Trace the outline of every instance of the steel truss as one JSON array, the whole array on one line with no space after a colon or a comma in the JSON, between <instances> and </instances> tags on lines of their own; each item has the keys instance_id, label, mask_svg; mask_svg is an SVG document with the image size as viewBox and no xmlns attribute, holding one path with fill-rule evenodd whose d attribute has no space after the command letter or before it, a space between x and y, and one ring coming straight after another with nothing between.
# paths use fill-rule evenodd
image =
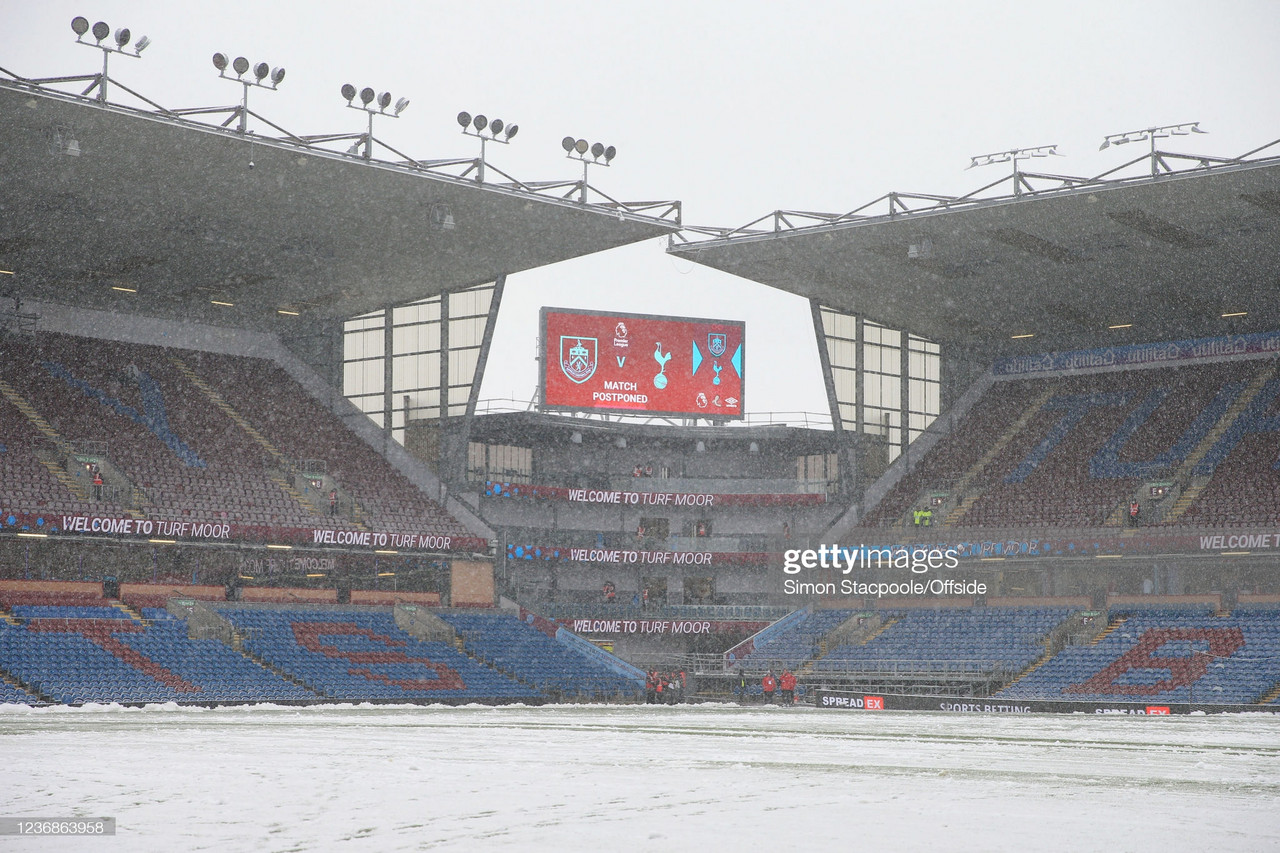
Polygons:
<instances>
[{"instance_id":1,"label":"steel truss","mask_svg":"<svg viewBox=\"0 0 1280 853\"><path fill-rule=\"evenodd\" d=\"M676 250L683 245L757 238L845 224L887 221L913 216L1066 193L1089 188L1138 184L1161 180L1169 176L1208 172L1280 159L1280 138L1234 157L1222 157L1153 150L1090 178L1022 171L1015 168L1012 173L963 195L954 196L920 193L890 192L845 213L831 213L779 209L736 228L686 226L669 237L669 248ZM1148 166L1141 175L1121 175L1139 164ZM1011 191L998 192L1003 185L1011 185ZM1268 156L1256 156L1269 149L1276 149Z\"/></svg>"}]
</instances>

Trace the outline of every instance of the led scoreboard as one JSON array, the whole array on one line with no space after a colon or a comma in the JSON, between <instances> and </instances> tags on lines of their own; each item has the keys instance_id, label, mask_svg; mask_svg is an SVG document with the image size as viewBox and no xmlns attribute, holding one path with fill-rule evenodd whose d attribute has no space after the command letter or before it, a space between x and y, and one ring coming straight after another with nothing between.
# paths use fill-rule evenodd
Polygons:
<instances>
[{"instance_id":1,"label":"led scoreboard","mask_svg":"<svg viewBox=\"0 0 1280 853\"><path fill-rule=\"evenodd\" d=\"M741 418L743 410L744 322L581 311L544 307L541 312L541 385L543 405L550 408L681 415L721 419Z\"/></svg>"}]
</instances>

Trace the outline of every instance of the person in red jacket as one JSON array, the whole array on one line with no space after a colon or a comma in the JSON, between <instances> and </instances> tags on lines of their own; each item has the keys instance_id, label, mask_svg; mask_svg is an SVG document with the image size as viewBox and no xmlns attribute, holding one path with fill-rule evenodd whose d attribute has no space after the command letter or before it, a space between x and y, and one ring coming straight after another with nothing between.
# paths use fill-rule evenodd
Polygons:
<instances>
[{"instance_id":1,"label":"person in red jacket","mask_svg":"<svg viewBox=\"0 0 1280 853\"><path fill-rule=\"evenodd\" d=\"M788 670L784 670L783 674L779 677L779 686L781 690L781 697L783 705L790 705L794 704L795 698L795 689L797 681L796 676Z\"/></svg>"},{"instance_id":2,"label":"person in red jacket","mask_svg":"<svg viewBox=\"0 0 1280 853\"><path fill-rule=\"evenodd\" d=\"M767 705L772 703L774 694L777 687L777 681L771 670L763 677L762 682L763 700Z\"/></svg>"}]
</instances>

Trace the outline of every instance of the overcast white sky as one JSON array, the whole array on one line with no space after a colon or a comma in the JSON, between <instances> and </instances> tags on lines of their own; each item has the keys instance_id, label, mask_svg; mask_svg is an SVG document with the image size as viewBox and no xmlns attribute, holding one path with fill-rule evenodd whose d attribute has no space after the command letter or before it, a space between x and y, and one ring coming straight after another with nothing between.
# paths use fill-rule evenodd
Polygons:
<instances>
[{"instance_id":1,"label":"overcast white sky","mask_svg":"<svg viewBox=\"0 0 1280 853\"><path fill-rule=\"evenodd\" d=\"M752 0L685 2L270 2L0 0L4 37L0 64L25 77L94 72L100 56L75 44L69 21L78 13L153 39L142 60L116 59L112 76L168 107L232 104L240 90L219 79L209 60L215 50L287 67L281 91L251 94L252 107L295 133L360 131L364 116L346 109L338 90L345 81L412 99L400 120L380 120L377 135L418 159L475 155L477 143L461 135L453 117L463 109L521 125L512 146L490 146L490 162L523 180L575 178L580 167L564 158L558 142L567 134L618 146L613 167L594 171L591 182L618 199L683 199L685 222L737 226L778 208L844 212L891 190L962 194L1000 176L1005 165L965 171L970 156L1009 148L1056 143L1064 155L1045 170L1091 176L1138 154L1138 145L1098 152L1102 135L1153 125L1199 120L1212 135L1175 139L1168 149L1232 156L1280 137L1280 4L1274 0L1199 2L829 2L790 4ZM746 400L749 411L824 410L807 304L797 298L669 257L655 241L511 277L483 396L529 398L535 389L536 309L548 305L746 320L751 357Z\"/></svg>"}]
</instances>

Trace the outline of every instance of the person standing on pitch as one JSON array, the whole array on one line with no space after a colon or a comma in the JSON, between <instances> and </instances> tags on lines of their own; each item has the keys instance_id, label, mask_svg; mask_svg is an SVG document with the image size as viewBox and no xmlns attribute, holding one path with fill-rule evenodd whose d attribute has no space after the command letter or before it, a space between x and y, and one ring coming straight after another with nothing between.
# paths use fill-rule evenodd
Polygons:
<instances>
[{"instance_id":1,"label":"person standing on pitch","mask_svg":"<svg viewBox=\"0 0 1280 853\"><path fill-rule=\"evenodd\" d=\"M779 679L779 686L781 690L781 700L783 704L788 706L794 704L795 698L795 689L797 681L796 677L789 669L785 669Z\"/></svg>"},{"instance_id":2,"label":"person standing on pitch","mask_svg":"<svg viewBox=\"0 0 1280 853\"><path fill-rule=\"evenodd\" d=\"M765 704L772 704L775 691L777 687L777 680L770 669L763 678L762 682L763 700Z\"/></svg>"}]
</instances>

